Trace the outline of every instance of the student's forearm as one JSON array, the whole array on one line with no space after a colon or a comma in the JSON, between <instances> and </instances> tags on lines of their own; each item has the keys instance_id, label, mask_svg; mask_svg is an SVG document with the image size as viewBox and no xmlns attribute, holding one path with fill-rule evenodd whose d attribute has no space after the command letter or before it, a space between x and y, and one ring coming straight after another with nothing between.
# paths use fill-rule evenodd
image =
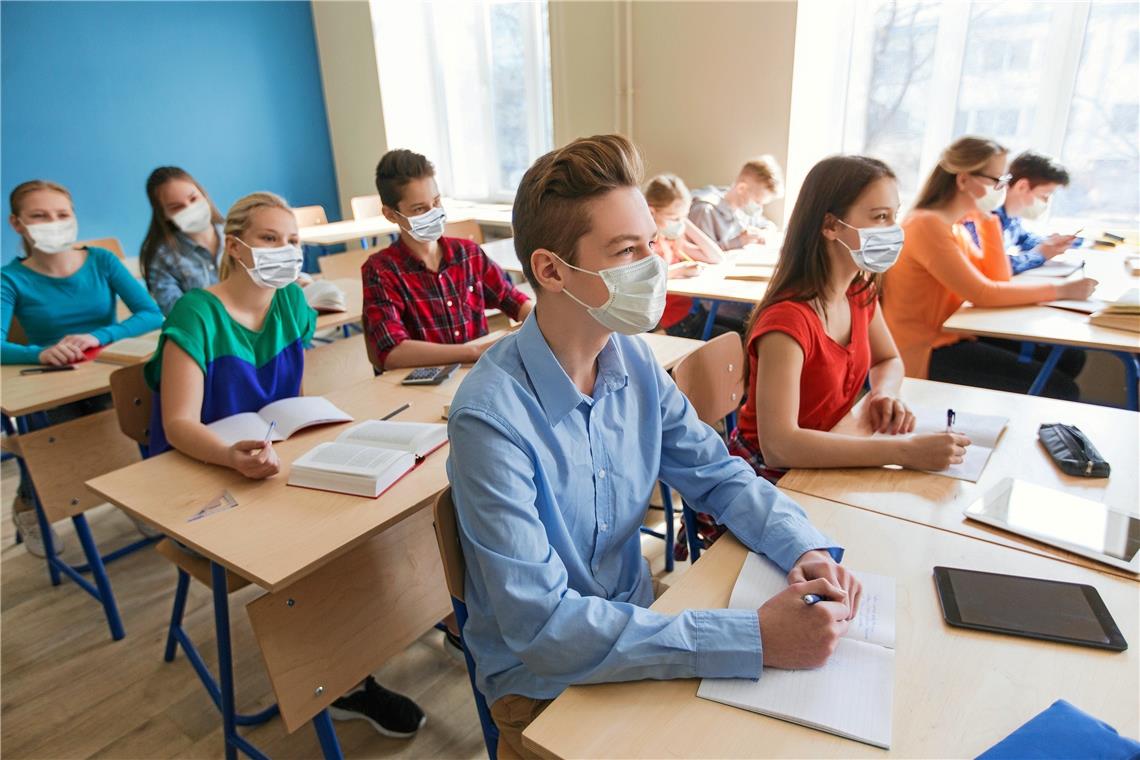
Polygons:
<instances>
[{"instance_id":1,"label":"student's forearm","mask_svg":"<svg viewBox=\"0 0 1140 760\"><path fill-rule=\"evenodd\" d=\"M0 350L0 363L5 364L40 364L39 354L44 350L44 347L18 344L8 341L4 341Z\"/></svg>"},{"instance_id":2,"label":"student's forearm","mask_svg":"<svg viewBox=\"0 0 1140 760\"><path fill-rule=\"evenodd\" d=\"M229 447L205 425L196 420L174 418L164 422L165 433L168 441L173 447L187 456L205 463L229 466Z\"/></svg>"},{"instance_id":3,"label":"student's forearm","mask_svg":"<svg viewBox=\"0 0 1140 760\"><path fill-rule=\"evenodd\" d=\"M879 438L856 436L798 428L784 432L765 435L762 444L765 465L777 469L810 468L869 467L898 463L902 460L902 450L907 439L895 436Z\"/></svg>"},{"instance_id":4,"label":"student's forearm","mask_svg":"<svg viewBox=\"0 0 1140 760\"><path fill-rule=\"evenodd\" d=\"M869 373L871 392L893 396L897 397L900 391L902 382L905 372L902 359L896 356L877 363L871 368Z\"/></svg>"},{"instance_id":5,"label":"student's forearm","mask_svg":"<svg viewBox=\"0 0 1140 760\"><path fill-rule=\"evenodd\" d=\"M437 344L424 341L408 339L401 342L389 352L384 362L385 369L425 366L459 362L464 364L473 362L479 357L475 348L469 344Z\"/></svg>"}]
</instances>

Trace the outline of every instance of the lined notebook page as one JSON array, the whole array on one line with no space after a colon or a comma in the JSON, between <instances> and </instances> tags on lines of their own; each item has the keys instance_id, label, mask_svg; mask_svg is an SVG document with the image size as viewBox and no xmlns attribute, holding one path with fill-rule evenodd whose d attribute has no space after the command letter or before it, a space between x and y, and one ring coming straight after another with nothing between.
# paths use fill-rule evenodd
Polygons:
<instances>
[{"instance_id":1,"label":"lined notebook page","mask_svg":"<svg viewBox=\"0 0 1140 760\"><path fill-rule=\"evenodd\" d=\"M697 693L699 697L760 713L884 748L889 748L893 707L895 620L895 582L893 578L869 573L857 573L864 586L860 612L826 665L816 670L791 671L766 668L760 680L740 679L703 679ZM785 574L768 560L750 552L745 562L730 599L730 608L756 609L786 586Z\"/></svg>"}]
</instances>

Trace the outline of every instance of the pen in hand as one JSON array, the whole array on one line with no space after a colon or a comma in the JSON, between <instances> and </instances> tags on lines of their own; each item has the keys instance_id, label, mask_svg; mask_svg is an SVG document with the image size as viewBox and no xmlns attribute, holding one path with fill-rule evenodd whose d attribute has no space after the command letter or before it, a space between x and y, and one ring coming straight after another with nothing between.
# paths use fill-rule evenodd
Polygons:
<instances>
[{"instance_id":1,"label":"pen in hand","mask_svg":"<svg viewBox=\"0 0 1140 760\"><path fill-rule=\"evenodd\" d=\"M817 594L809 594L811 593L802 595L805 605L811 606L822 601L828 601L827 598Z\"/></svg>"},{"instance_id":2,"label":"pen in hand","mask_svg":"<svg viewBox=\"0 0 1140 760\"><path fill-rule=\"evenodd\" d=\"M952 409L947 409L946 424L946 430L948 433L954 431L952 429L956 419L956 412Z\"/></svg>"},{"instance_id":3,"label":"pen in hand","mask_svg":"<svg viewBox=\"0 0 1140 760\"><path fill-rule=\"evenodd\" d=\"M263 439L263 443L267 445L269 444L274 431L276 428L276 421L274 420L270 422L270 423Z\"/></svg>"}]
</instances>

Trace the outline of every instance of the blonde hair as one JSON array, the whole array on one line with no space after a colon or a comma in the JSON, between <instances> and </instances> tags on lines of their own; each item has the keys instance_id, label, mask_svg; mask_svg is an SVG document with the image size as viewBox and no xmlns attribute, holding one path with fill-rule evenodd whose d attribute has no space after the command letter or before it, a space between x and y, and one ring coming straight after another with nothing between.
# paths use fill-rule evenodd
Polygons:
<instances>
[{"instance_id":1,"label":"blonde hair","mask_svg":"<svg viewBox=\"0 0 1140 760\"><path fill-rule=\"evenodd\" d=\"M292 212L291 208L282 197L274 193L266 191L261 191L244 196L233 204L227 213L224 225L224 235L238 237L249 228L254 211L264 208L277 208ZM232 270L231 257L224 255L219 266L219 279L223 280L227 278Z\"/></svg>"},{"instance_id":2,"label":"blonde hair","mask_svg":"<svg viewBox=\"0 0 1140 760\"><path fill-rule=\"evenodd\" d=\"M782 172L778 163L772 154L766 154L747 160L740 170L739 177L750 177L767 186L774 195L778 197L783 196L783 183Z\"/></svg>"},{"instance_id":3,"label":"blonde hair","mask_svg":"<svg viewBox=\"0 0 1140 760\"><path fill-rule=\"evenodd\" d=\"M541 156L525 173L517 190L512 212L512 222L516 252L527 280L535 288L539 287L531 269L530 256L536 249L550 250L573 265L578 240L590 232L591 224L587 202L609 191L624 187L638 188L643 178L643 163L638 149L624 136L613 134L577 139L565 146Z\"/></svg>"},{"instance_id":4,"label":"blonde hair","mask_svg":"<svg viewBox=\"0 0 1140 760\"><path fill-rule=\"evenodd\" d=\"M957 175L961 173L974 173L983 168L994 156L1007 154L1007 149L996 141L986 138L971 136L963 136L951 143L942 153L937 164L928 177L915 203L915 208L924 209L940 207L950 200L957 192Z\"/></svg>"},{"instance_id":5,"label":"blonde hair","mask_svg":"<svg viewBox=\"0 0 1140 760\"><path fill-rule=\"evenodd\" d=\"M649 206L659 209L666 208L678 201L688 201L692 199L689 190L681 178L674 174L666 173L651 178L645 186L643 193Z\"/></svg>"},{"instance_id":6,"label":"blonde hair","mask_svg":"<svg viewBox=\"0 0 1140 760\"><path fill-rule=\"evenodd\" d=\"M21 214L23 200L28 195L34 192L45 190L56 192L63 195L68 199L69 203L73 205L73 199L68 189L60 184L47 180L36 179L24 182L16 186L10 193L10 214L17 217ZM30 255L30 248L26 239L21 238L21 246L25 256Z\"/></svg>"}]
</instances>

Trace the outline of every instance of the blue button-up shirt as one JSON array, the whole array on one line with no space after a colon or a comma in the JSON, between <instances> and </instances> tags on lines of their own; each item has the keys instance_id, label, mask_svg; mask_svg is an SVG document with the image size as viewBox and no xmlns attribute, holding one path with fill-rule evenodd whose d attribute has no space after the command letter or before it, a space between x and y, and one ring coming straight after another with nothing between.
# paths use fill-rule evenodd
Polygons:
<instances>
[{"instance_id":1,"label":"blue button-up shirt","mask_svg":"<svg viewBox=\"0 0 1140 760\"><path fill-rule=\"evenodd\" d=\"M1020 217L1011 216L1003 205L994 211L1001 223L1004 247L1009 256L1013 274L1015 275L1027 270L1042 266L1046 259L1038 248L1044 237L1026 230L1023 226Z\"/></svg>"},{"instance_id":2,"label":"blue button-up shirt","mask_svg":"<svg viewBox=\"0 0 1140 760\"><path fill-rule=\"evenodd\" d=\"M222 225L215 225L218 238L218 250L212 252L197 243L179 229L174 231L175 247L164 243L159 246L153 261L146 270L146 286L164 315L168 315L176 302L187 291L208 286L218 282L218 270L224 245L224 234Z\"/></svg>"},{"instance_id":3,"label":"blue button-up shirt","mask_svg":"<svg viewBox=\"0 0 1140 760\"><path fill-rule=\"evenodd\" d=\"M477 665L477 685L491 703L508 694L551 699L571 684L690 677L760 677L763 656L757 614L754 610L692 610L669 616L646 609L654 597L647 563L641 555L639 533L650 495L659 478L681 493L692 507L712 515L751 549L765 554L787 571L805 551L826 547L838 562L843 553L813 527L799 507L727 450L719 435L702 422L641 339L614 334L598 357L596 382L591 397L580 392L557 361L532 314L520 329L487 351L457 391L449 415L450 456L447 464L467 568L465 594L469 615L463 637Z\"/></svg>"}]
</instances>

